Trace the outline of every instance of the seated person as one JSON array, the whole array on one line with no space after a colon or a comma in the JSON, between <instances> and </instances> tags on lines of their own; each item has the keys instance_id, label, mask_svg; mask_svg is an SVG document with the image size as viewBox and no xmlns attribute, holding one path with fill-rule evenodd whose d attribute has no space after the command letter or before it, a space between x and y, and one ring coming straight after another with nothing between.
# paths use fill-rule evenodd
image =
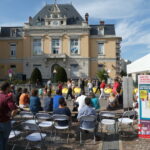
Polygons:
<instances>
[{"instance_id":1,"label":"seated person","mask_svg":"<svg viewBox=\"0 0 150 150\"><path fill-rule=\"evenodd\" d=\"M58 90L56 90L56 94L53 98L53 110L57 109L59 106L59 99L63 97L61 94L61 92L58 88Z\"/></svg>"},{"instance_id":2,"label":"seated person","mask_svg":"<svg viewBox=\"0 0 150 150\"><path fill-rule=\"evenodd\" d=\"M77 118L79 121L81 117L84 116L93 115L97 117L95 109L93 109L93 107L91 105L91 98L90 97L86 97L85 100L85 106L80 110L78 114ZM93 125L96 127L95 128L95 134L96 140L100 140L100 138L97 134L98 129L98 125L97 121L96 124L95 124L92 123L94 122L83 121L82 124L84 127L89 128L93 128Z\"/></svg>"},{"instance_id":3,"label":"seated person","mask_svg":"<svg viewBox=\"0 0 150 150\"><path fill-rule=\"evenodd\" d=\"M113 92L109 94L111 95L109 96L108 101L107 110L113 110L118 106L118 102L116 97L114 93Z\"/></svg>"},{"instance_id":4,"label":"seated person","mask_svg":"<svg viewBox=\"0 0 150 150\"><path fill-rule=\"evenodd\" d=\"M38 96L38 90L37 89L33 89L32 92L32 94L30 98L30 109L33 114L35 114L42 110L40 99Z\"/></svg>"},{"instance_id":5,"label":"seated person","mask_svg":"<svg viewBox=\"0 0 150 150\"><path fill-rule=\"evenodd\" d=\"M53 111L54 116L56 114L67 115L71 120L71 114L70 109L66 106L66 102L64 98L65 97L60 97L59 100L59 107ZM65 126L68 125L68 121L61 121L57 123L61 126Z\"/></svg>"},{"instance_id":6,"label":"seated person","mask_svg":"<svg viewBox=\"0 0 150 150\"><path fill-rule=\"evenodd\" d=\"M51 90L49 90L46 95L48 95L44 97L43 99L44 105L44 109L43 107L44 111L47 111L45 112L49 111L53 111L53 98L51 96Z\"/></svg>"},{"instance_id":7,"label":"seated person","mask_svg":"<svg viewBox=\"0 0 150 150\"><path fill-rule=\"evenodd\" d=\"M90 94L92 107L96 109L100 109L99 99L97 98L93 92L91 93Z\"/></svg>"},{"instance_id":8,"label":"seated person","mask_svg":"<svg viewBox=\"0 0 150 150\"><path fill-rule=\"evenodd\" d=\"M26 88L22 91L24 92L20 95L19 102L19 106L20 108L29 107L29 97L27 88Z\"/></svg>"}]
</instances>

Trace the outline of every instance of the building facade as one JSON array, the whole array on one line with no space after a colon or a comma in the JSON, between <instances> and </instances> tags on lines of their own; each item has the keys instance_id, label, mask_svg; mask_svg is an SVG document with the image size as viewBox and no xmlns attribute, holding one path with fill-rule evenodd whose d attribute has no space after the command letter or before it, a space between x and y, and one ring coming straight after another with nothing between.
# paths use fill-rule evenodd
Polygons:
<instances>
[{"instance_id":1,"label":"building facade","mask_svg":"<svg viewBox=\"0 0 150 150\"><path fill-rule=\"evenodd\" d=\"M74 7L70 4L54 4L50 5L45 5L33 18L29 17L28 23L25 23L23 27L1 27L0 36L0 79L4 79L8 77L8 70L12 69L14 74L25 74L29 79L34 68L37 68L41 71L43 79L47 79L52 78L56 64L64 68L67 74L68 78L87 78L85 77L95 78L97 72L103 68L107 70L110 77L113 78L120 73L120 47L121 37L117 37L115 34L115 29L114 25L110 24L105 24L104 20L99 22L101 23L97 25L88 25L88 19L89 15L86 12L84 20Z\"/></svg>"}]
</instances>

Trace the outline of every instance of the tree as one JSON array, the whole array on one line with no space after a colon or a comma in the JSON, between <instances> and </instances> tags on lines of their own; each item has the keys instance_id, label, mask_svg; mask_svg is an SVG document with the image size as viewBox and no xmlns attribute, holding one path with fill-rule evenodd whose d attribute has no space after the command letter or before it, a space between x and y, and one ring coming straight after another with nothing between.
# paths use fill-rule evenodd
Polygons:
<instances>
[{"instance_id":1,"label":"tree","mask_svg":"<svg viewBox=\"0 0 150 150\"><path fill-rule=\"evenodd\" d=\"M56 73L54 75L54 82L59 82L57 81L66 82L67 80L67 75L65 69L64 71L64 67L63 69L62 67L58 65L58 66L55 67L56 71Z\"/></svg>"},{"instance_id":2,"label":"tree","mask_svg":"<svg viewBox=\"0 0 150 150\"><path fill-rule=\"evenodd\" d=\"M96 75L97 75L97 76L101 81L104 80L105 80L106 83L109 76L108 73L105 69L102 70L98 71Z\"/></svg>"},{"instance_id":3,"label":"tree","mask_svg":"<svg viewBox=\"0 0 150 150\"><path fill-rule=\"evenodd\" d=\"M41 84L42 82L42 76L40 70L38 68L34 68L33 72L32 72L30 80L32 84L36 84L37 82Z\"/></svg>"}]
</instances>

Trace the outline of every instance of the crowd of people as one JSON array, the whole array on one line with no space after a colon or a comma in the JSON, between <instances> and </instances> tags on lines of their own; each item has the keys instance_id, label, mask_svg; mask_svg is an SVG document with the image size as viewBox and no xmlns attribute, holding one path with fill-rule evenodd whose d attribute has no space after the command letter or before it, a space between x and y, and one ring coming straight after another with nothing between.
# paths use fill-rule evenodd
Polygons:
<instances>
[{"instance_id":1,"label":"crowd of people","mask_svg":"<svg viewBox=\"0 0 150 150\"><path fill-rule=\"evenodd\" d=\"M69 79L66 84L68 91L66 95L63 95L62 91L64 86L62 82L58 82L58 84L55 88L55 93L53 93L53 85L50 79L47 83L45 88L41 88L37 89L35 88L30 91L26 88L22 89L20 86L17 90L14 85L11 85L7 82L3 82L0 87L0 133L1 131L0 138L0 149L5 149L11 129L11 117L15 115L19 110L23 110L25 108L29 108L34 115L40 111L51 112L54 114L63 114L67 115L71 120L71 111L76 111L77 115L76 114L77 119L84 115L96 115L96 110L100 110L100 103L101 99L107 99L107 105L106 110L113 110L122 107L123 103L122 94L121 84L116 78L112 86L105 84L105 80L99 81L101 80L96 80L92 81L92 80L85 81L84 79L80 79L77 83ZM107 88L112 88L112 92L111 92L109 97L105 94L104 90L107 86ZM68 99L72 100L73 104L73 110L71 110L67 105L67 101ZM76 86L80 88L81 92L76 94L74 90ZM95 91L94 92L93 87L95 87ZM63 122L65 123L61 125L65 125L67 123ZM99 91L99 94L96 93Z\"/></svg>"}]
</instances>

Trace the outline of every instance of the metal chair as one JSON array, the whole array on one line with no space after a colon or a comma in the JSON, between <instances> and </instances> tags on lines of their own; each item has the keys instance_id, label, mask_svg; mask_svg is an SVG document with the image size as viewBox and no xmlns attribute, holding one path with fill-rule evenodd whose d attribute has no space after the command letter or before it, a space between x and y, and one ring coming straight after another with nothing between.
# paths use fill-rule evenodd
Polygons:
<instances>
[{"instance_id":1,"label":"metal chair","mask_svg":"<svg viewBox=\"0 0 150 150\"><path fill-rule=\"evenodd\" d=\"M130 111L125 111L122 116L122 117L118 119L118 129L119 131L125 127L127 127L131 128L134 133L136 133L134 127L133 128L133 123L135 119L137 113L135 112L137 111L132 110Z\"/></svg>"},{"instance_id":2,"label":"metal chair","mask_svg":"<svg viewBox=\"0 0 150 150\"><path fill-rule=\"evenodd\" d=\"M102 111L104 112L100 112L99 117L99 119L101 127L101 134L103 131L103 125L108 126L114 126L115 134L117 131L117 129L116 124L117 126L116 121L116 114L112 112L106 111Z\"/></svg>"},{"instance_id":3,"label":"metal chair","mask_svg":"<svg viewBox=\"0 0 150 150\"><path fill-rule=\"evenodd\" d=\"M34 118L34 116L32 112L26 111L22 111L19 113L22 119L24 118L28 119L31 118L29 119Z\"/></svg>"},{"instance_id":4,"label":"metal chair","mask_svg":"<svg viewBox=\"0 0 150 150\"><path fill-rule=\"evenodd\" d=\"M54 124L55 132L55 138L56 136L56 130L68 130L67 141L68 144L69 136L70 122L69 117L66 115L58 114L56 114L52 116L54 122L53 126Z\"/></svg>"},{"instance_id":5,"label":"metal chair","mask_svg":"<svg viewBox=\"0 0 150 150\"><path fill-rule=\"evenodd\" d=\"M95 136L97 125L97 121L96 123L97 117L93 115L88 115L86 116L81 116L80 121L80 145L82 142L82 130L86 131L93 132L94 138L94 145L95 143Z\"/></svg>"},{"instance_id":6,"label":"metal chair","mask_svg":"<svg viewBox=\"0 0 150 150\"><path fill-rule=\"evenodd\" d=\"M44 145L44 139L46 136L46 134L41 132L41 130L37 124L26 123L24 122L21 124L24 130L32 132L30 131L32 131L34 132L30 134L25 137L25 138L28 142L25 149L27 149L29 146L30 142L41 142L41 148L42 150L42 145Z\"/></svg>"},{"instance_id":7,"label":"metal chair","mask_svg":"<svg viewBox=\"0 0 150 150\"><path fill-rule=\"evenodd\" d=\"M51 128L51 137L52 135L52 129L53 121L50 120L52 120L52 116L50 114L46 113L37 113L35 117L36 121L37 122L39 127L44 128Z\"/></svg>"}]
</instances>

